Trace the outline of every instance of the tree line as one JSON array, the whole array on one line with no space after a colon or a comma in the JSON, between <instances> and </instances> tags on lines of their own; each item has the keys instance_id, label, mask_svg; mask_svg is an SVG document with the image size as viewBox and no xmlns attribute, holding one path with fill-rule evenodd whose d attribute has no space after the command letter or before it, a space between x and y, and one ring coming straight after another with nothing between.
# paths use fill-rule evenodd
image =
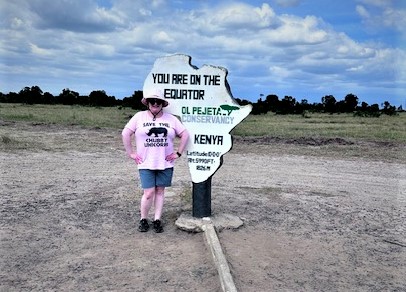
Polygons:
<instances>
[{"instance_id":1,"label":"tree line","mask_svg":"<svg viewBox=\"0 0 406 292\"><path fill-rule=\"evenodd\" d=\"M353 94L347 94L343 100L337 101L333 95L327 95L321 98L321 103L310 103L305 99L298 101L293 96L286 96L280 100L276 94L270 94L263 99L263 95L255 102L237 98L236 101L241 105L251 104L253 108L252 114L257 115L273 112L277 114L304 114L308 112L339 113L352 113L359 116L379 117L381 114L394 115L403 110L401 106L397 108L386 101L382 104L380 109L379 104L374 104L370 105L365 102L360 103L357 96ZM141 101L143 95L142 91L134 91L132 96L121 99L117 99L113 96L108 96L104 90L98 90L92 91L87 97L67 88L62 90L60 94L55 96L48 92L43 92L40 87L36 86L25 87L17 93L13 92L6 94L0 92L0 102L5 103L46 104L52 104L75 105L99 107L110 107L115 106L130 107L136 110L142 110L144 106Z\"/></svg>"},{"instance_id":2,"label":"tree line","mask_svg":"<svg viewBox=\"0 0 406 292\"><path fill-rule=\"evenodd\" d=\"M396 107L392 105L387 101L381 104L381 109L378 104L370 105L364 101L360 103L358 97L351 93L352 94L347 94L343 100L337 101L333 95L327 95L321 98L321 102L317 103L309 103L308 100L304 99L299 102L293 96L286 96L280 100L278 96L273 94L266 96L264 101L261 96L255 104L245 100L236 99L241 105L252 104L253 108L252 113L257 115L264 114L268 112L273 112L277 114L301 114L303 115L307 112L317 112L334 114L335 113L352 113L357 116L378 117L382 114L395 115L399 112L403 111L402 106Z\"/></svg>"}]
</instances>

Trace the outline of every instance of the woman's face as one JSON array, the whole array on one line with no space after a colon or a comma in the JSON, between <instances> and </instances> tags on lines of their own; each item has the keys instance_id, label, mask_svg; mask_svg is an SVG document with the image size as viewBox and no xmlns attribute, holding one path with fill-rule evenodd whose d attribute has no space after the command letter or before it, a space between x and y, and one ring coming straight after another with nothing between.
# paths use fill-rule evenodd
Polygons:
<instances>
[{"instance_id":1,"label":"woman's face","mask_svg":"<svg viewBox=\"0 0 406 292\"><path fill-rule=\"evenodd\" d=\"M153 98L149 98L148 100L147 98L148 106L150 111L155 114L159 112L162 109L163 105L163 101L160 99Z\"/></svg>"}]
</instances>

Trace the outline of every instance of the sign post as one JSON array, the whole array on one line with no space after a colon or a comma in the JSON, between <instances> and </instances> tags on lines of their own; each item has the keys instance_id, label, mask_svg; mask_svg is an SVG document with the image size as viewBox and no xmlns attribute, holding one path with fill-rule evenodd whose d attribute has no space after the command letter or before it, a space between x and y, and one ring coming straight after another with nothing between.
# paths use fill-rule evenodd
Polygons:
<instances>
[{"instance_id":1,"label":"sign post","mask_svg":"<svg viewBox=\"0 0 406 292\"><path fill-rule=\"evenodd\" d=\"M193 201L192 216L197 218L210 217L211 215L211 177L206 180L202 182L198 183L193 182L192 195Z\"/></svg>"},{"instance_id":2,"label":"sign post","mask_svg":"<svg viewBox=\"0 0 406 292\"><path fill-rule=\"evenodd\" d=\"M226 78L228 72L225 68L211 65L205 65L199 69L191 64L191 57L183 54L176 54L156 59L151 71L144 82L144 91L155 87L162 90L165 98L170 102L166 110L180 118L190 134L189 142L187 146L187 160L193 184L193 217L211 217L211 179L222 163L222 156L232 148L232 138L229 132L253 110L251 105L241 106L236 103L232 96Z\"/></svg>"}]
</instances>

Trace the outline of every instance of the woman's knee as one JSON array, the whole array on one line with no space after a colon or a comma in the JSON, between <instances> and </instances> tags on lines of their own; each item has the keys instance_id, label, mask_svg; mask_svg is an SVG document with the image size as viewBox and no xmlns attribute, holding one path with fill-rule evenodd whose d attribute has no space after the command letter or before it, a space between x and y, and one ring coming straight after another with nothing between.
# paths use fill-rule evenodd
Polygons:
<instances>
[{"instance_id":1,"label":"woman's knee","mask_svg":"<svg viewBox=\"0 0 406 292\"><path fill-rule=\"evenodd\" d=\"M156 187L155 190L155 195L163 196L165 191L165 187Z\"/></svg>"},{"instance_id":2,"label":"woman's knee","mask_svg":"<svg viewBox=\"0 0 406 292\"><path fill-rule=\"evenodd\" d=\"M153 198L154 197L156 192L155 188L150 188L148 189L144 189L143 194L143 196L146 198L144 199L148 199L148 200Z\"/></svg>"}]
</instances>

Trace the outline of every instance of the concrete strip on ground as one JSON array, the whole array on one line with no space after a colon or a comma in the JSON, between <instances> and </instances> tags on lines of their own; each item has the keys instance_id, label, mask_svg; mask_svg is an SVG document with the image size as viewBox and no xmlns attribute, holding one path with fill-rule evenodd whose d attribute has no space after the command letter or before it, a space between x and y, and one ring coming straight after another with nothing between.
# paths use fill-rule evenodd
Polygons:
<instances>
[{"instance_id":1,"label":"concrete strip on ground","mask_svg":"<svg viewBox=\"0 0 406 292\"><path fill-rule=\"evenodd\" d=\"M202 227L206 241L210 249L216 266L218 271L222 288L224 292L237 292L227 261L221 247L220 241L219 240L215 229L210 219L202 225Z\"/></svg>"},{"instance_id":2,"label":"concrete strip on ground","mask_svg":"<svg viewBox=\"0 0 406 292\"><path fill-rule=\"evenodd\" d=\"M188 214L183 214L176 220L175 224L179 229L191 232L203 232L208 246L212 254L213 259L219 275L222 289L225 292L237 292L229 267L229 266L222 249L216 230L231 229L236 229L242 226L243 222L239 217L228 214L218 214L211 217L200 218L196 218Z\"/></svg>"}]
</instances>

